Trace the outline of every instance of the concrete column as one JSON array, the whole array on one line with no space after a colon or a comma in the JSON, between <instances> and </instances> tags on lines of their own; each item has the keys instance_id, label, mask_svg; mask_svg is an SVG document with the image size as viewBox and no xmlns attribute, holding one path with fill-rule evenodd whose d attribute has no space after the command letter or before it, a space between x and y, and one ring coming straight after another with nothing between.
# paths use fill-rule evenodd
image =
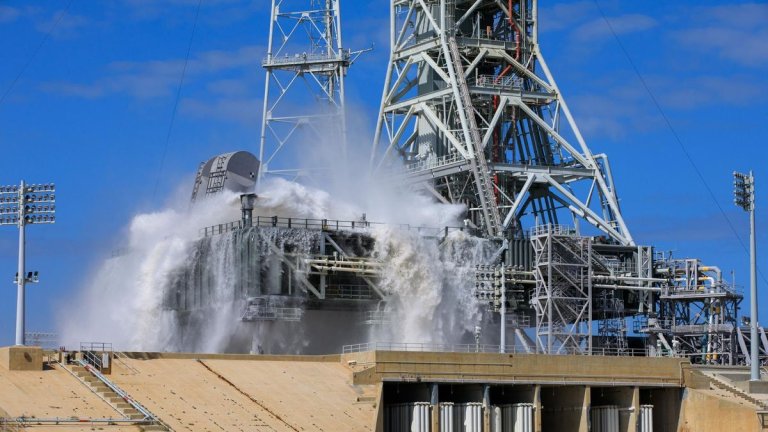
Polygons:
<instances>
[{"instance_id":1,"label":"concrete column","mask_svg":"<svg viewBox=\"0 0 768 432\"><path fill-rule=\"evenodd\" d=\"M640 412L640 391L639 387L633 387L632 404L632 410L630 413L629 419L628 432L632 432L637 431Z\"/></svg>"},{"instance_id":2,"label":"concrete column","mask_svg":"<svg viewBox=\"0 0 768 432\"><path fill-rule=\"evenodd\" d=\"M534 385L534 394L532 402L534 405L534 417L533 422L534 432L542 432L542 414L541 391L541 385Z\"/></svg>"},{"instance_id":3,"label":"concrete column","mask_svg":"<svg viewBox=\"0 0 768 432\"><path fill-rule=\"evenodd\" d=\"M432 422L432 426L431 428L432 432L440 432L440 425L439 421L440 419L439 396L439 388L437 383L433 383L431 386L431 390L430 401L432 408L431 418Z\"/></svg>"},{"instance_id":4,"label":"concrete column","mask_svg":"<svg viewBox=\"0 0 768 432\"><path fill-rule=\"evenodd\" d=\"M490 393L490 386L487 384L483 386L483 430L489 432L491 431L491 416Z\"/></svg>"},{"instance_id":5,"label":"concrete column","mask_svg":"<svg viewBox=\"0 0 768 432\"><path fill-rule=\"evenodd\" d=\"M583 389L583 394L581 414L579 425L579 432L589 432L589 411L591 404L591 387L585 386Z\"/></svg>"}]
</instances>

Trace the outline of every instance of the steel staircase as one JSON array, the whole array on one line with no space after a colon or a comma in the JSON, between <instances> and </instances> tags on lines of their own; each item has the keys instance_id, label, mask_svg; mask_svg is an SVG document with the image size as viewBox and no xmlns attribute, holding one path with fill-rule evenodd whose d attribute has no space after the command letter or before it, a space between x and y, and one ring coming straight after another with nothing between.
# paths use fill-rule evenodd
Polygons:
<instances>
[{"instance_id":1,"label":"steel staircase","mask_svg":"<svg viewBox=\"0 0 768 432\"><path fill-rule=\"evenodd\" d=\"M477 187L478 193L489 236L501 236L501 217L494 192L494 188L482 145L481 135L476 121L475 114L468 86L465 78L463 66L455 37L448 37L448 43L458 89L468 125L471 141L471 150L474 157L470 162Z\"/></svg>"}]
</instances>

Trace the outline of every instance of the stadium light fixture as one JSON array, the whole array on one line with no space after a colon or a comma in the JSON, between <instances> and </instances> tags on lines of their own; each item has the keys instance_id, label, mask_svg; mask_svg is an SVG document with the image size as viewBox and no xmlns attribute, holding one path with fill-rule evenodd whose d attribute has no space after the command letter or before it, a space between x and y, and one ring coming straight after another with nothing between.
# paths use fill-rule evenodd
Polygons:
<instances>
[{"instance_id":1,"label":"stadium light fixture","mask_svg":"<svg viewBox=\"0 0 768 432\"><path fill-rule=\"evenodd\" d=\"M27 185L23 180L19 185L0 186L0 226L7 225L16 225L19 229L19 247L18 270L13 282L17 285L17 309L15 345L25 345L25 287L27 283L37 283L39 279L37 271L25 273L25 226L32 224L50 224L55 222L55 187L53 183Z\"/></svg>"},{"instance_id":2,"label":"stadium light fixture","mask_svg":"<svg viewBox=\"0 0 768 432\"><path fill-rule=\"evenodd\" d=\"M756 261L755 207L755 183L753 174L750 170L748 174L736 172L733 173L734 177L734 201L736 205L750 214L750 294L751 298L750 305L751 309L750 332L751 345L750 350L751 381L760 381L758 345L758 323Z\"/></svg>"}]
</instances>

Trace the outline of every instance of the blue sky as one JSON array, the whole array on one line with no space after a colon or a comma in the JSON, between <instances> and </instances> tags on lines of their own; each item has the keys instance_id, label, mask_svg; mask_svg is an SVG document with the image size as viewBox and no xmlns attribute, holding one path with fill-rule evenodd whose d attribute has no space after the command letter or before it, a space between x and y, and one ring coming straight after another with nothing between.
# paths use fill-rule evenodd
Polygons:
<instances>
[{"instance_id":1,"label":"blue sky","mask_svg":"<svg viewBox=\"0 0 768 432\"><path fill-rule=\"evenodd\" d=\"M257 150L264 74L260 66L267 42L268 1L206 0L202 4L175 120L166 151L166 138L197 5L197 0L46 1L28 2L8 0L0 2L0 98L0 180L2 184L55 181L58 187L57 224L28 229L28 268L41 271L41 282L28 288L28 330L53 331L60 303L74 295L103 256L120 247L121 232L134 214L160 208L181 187L190 187L197 163L219 153L237 149ZM768 4L714 1L643 2L599 0L599 5L713 193L714 201L658 111L592 0L571 2L541 1L540 29L542 50L593 151L609 154L625 218L638 242L721 266L725 271L735 270L737 283L748 289L748 258L717 205L723 209L745 244L748 240L747 216L732 204L731 171L755 169L758 185L758 251L762 262L766 262L768 187L768 103ZM352 48L376 47L353 66L347 81L348 102L373 126L387 62L388 1L347 1L342 4L345 44ZM13 343L17 229L2 226L0 238L0 345ZM768 306L768 285L761 279L763 317Z\"/></svg>"}]
</instances>

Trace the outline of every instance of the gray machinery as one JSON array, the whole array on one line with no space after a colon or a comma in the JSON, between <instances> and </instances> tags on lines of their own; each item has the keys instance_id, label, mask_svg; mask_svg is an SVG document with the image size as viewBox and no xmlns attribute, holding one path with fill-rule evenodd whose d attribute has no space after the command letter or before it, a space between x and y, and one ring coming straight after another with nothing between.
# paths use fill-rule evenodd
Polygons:
<instances>
[{"instance_id":1,"label":"gray machinery","mask_svg":"<svg viewBox=\"0 0 768 432\"><path fill-rule=\"evenodd\" d=\"M245 151L238 151L218 155L200 164L196 176L191 199L192 203L200 196L205 196L218 193L224 190L229 190L235 192L248 192L254 189L260 163L253 154Z\"/></svg>"}]
</instances>

